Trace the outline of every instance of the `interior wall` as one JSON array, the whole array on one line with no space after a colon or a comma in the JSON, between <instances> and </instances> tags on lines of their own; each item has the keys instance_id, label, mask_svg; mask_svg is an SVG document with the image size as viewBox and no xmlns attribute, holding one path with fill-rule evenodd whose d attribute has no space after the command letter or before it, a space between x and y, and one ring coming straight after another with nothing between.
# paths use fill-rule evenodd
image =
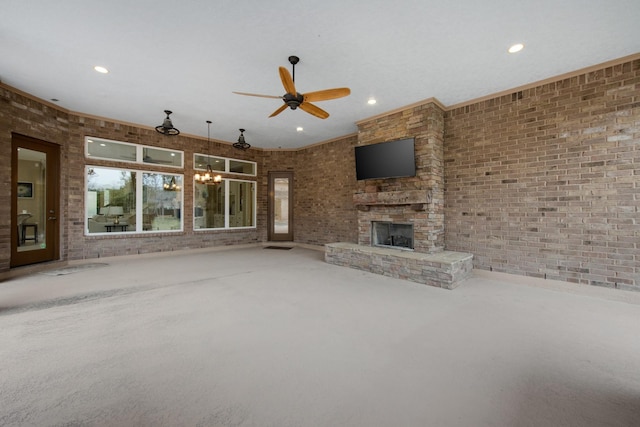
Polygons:
<instances>
[{"instance_id":1,"label":"interior wall","mask_svg":"<svg viewBox=\"0 0 640 427\"><path fill-rule=\"evenodd\" d=\"M447 249L474 253L475 268L593 285L640 290L640 59L447 111L445 126L445 221Z\"/></svg>"}]
</instances>

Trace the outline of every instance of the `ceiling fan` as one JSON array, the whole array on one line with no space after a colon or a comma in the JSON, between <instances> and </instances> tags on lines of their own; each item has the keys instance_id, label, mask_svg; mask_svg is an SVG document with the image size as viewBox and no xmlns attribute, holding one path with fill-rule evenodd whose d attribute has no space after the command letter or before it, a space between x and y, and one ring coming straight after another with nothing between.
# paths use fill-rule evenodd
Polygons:
<instances>
[{"instance_id":1,"label":"ceiling fan","mask_svg":"<svg viewBox=\"0 0 640 427\"><path fill-rule=\"evenodd\" d=\"M284 104L272 113L269 117L273 117L279 114L288 107L294 110L299 108L308 113L322 119L328 118L330 114L310 102L322 101L344 97L350 94L350 88L338 88L322 90L303 94L297 92L294 82L295 80L295 66L299 61L298 56L289 56L288 60L292 65L293 77L285 67L279 67L279 74L286 93L282 96L277 96L238 92L232 92L241 95L280 99L284 100Z\"/></svg>"}]
</instances>

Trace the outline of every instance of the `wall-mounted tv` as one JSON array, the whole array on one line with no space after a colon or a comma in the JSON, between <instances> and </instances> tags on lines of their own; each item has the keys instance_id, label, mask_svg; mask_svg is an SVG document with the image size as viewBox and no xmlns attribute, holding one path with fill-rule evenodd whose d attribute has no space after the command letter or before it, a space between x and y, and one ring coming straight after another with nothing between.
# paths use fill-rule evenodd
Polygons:
<instances>
[{"instance_id":1,"label":"wall-mounted tv","mask_svg":"<svg viewBox=\"0 0 640 427\"><path fill-rule=\"evenodd\" d=\"M357 180L403 177L410 177L416 175L414 143L414 139L412 138L355 147L356 172Z\"/></svg>"}]
</instances>

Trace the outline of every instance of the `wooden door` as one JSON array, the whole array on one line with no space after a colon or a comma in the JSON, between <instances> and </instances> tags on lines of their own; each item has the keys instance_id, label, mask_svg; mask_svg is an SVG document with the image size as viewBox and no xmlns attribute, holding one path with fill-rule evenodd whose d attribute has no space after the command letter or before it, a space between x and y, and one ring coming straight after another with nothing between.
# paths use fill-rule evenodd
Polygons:
<instances>
[{"instance_id":1,"label":"wooden door","mask_svg":"<svg viewBox=\"0 0 640 427\"><path fill-rule=\"evenodd\" d=\"M12 137L11 218L11 257L10 266L14 267L55 260L59 258L59 224L58 220L60 175L59 173L60 149L58 145L13 133Z\"/></svg>"}]
</instances>

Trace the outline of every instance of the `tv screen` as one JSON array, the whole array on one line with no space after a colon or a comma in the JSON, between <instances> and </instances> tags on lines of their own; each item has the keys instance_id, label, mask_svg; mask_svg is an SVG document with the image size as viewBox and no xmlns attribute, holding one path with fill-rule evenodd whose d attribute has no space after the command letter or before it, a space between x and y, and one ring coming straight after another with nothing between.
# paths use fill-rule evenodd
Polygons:
<instances>
[{"instance_id":1,"label":"tv screen","mask_svg":"<svg viewBox=\"0 0 640 427\"><path fill-rule=\"evenodd\" d=\"M414 138L387 142L355 147L356 172L357 180L415 176L416 172L414 149Z\"/></svg>"}]
</instances>

